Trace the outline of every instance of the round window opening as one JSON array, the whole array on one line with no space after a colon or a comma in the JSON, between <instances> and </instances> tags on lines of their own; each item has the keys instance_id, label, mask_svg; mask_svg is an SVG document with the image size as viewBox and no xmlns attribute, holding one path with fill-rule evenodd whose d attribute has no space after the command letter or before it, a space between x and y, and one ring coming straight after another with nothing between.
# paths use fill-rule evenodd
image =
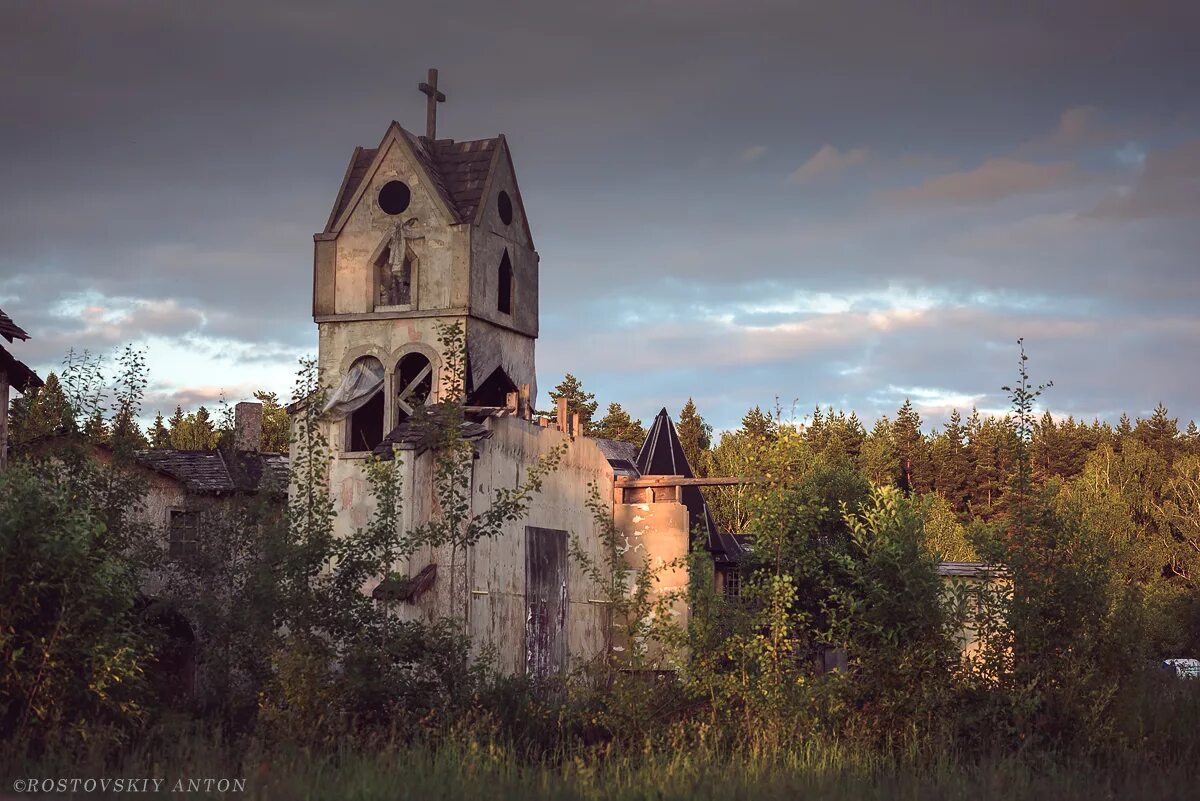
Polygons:
<instances>
[{"instance_id":1,"label":"round window opening","mask_svg":"<svg viewBox=\"0 0 1200 801\"><path fill-rule=\"evenodd\" d=\"M497 202L499 215L502 221L506 225L511 224L513 219L513 208L511 200L509 196L505 191L501 191L498 196Z\"/></svg>"},{"instance_id":2,"label":"round window opening","mask_svg":"<svg viewBox=\"0 0 1200 801\"><path fill-rule=\"evenodd\" d=\"M378 202L381 209L389 215L398 215L408 208L411 198L411 193L409 187L401 181L390 181L382 187L379 193Z\"/></svg>"}]
</instances>

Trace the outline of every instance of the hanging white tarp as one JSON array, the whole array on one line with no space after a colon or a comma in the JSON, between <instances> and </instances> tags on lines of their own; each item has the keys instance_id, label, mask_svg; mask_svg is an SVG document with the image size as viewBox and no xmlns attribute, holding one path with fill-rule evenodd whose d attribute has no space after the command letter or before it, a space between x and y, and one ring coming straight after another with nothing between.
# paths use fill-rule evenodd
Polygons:
<instances>
[{"instance_id":1,"label":"hanging white tarp","mask_svg":"<svg viewBox=\"0 0 1200 801\"><path fill-rule=\"evenodd\" d=\"M383 391L384 371L380 362L373 358L363 358L354 362L341 382L330 396L322 412L335 420L343 419L369 402L377 392Z\"/></svg>"}]
</instances>

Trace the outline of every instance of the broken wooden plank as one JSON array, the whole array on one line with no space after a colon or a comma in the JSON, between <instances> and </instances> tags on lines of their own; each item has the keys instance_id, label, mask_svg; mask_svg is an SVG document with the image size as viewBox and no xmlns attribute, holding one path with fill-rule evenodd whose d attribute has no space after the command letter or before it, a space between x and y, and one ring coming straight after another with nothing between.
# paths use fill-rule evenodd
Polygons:
<instances>
[{"instance_id":1,"label":"broken wooden plank","mask_svg":"<svg viewBox=\"0 0 1200 801\"><path fill-rule=\"evenodd\" d=\"M624 477L615 477L615 486L622 488L640 488L686 486L734 486L759 483L758 479L743 477L729 477L695 478L676 476L649 476L640 478Z\"/></svg>"}]
</instances>

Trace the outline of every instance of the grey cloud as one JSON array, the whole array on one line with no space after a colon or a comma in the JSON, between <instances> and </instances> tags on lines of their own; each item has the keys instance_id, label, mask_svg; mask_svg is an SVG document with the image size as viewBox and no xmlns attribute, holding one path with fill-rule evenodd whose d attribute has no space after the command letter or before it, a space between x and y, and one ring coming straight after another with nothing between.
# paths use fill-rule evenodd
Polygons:
<instances>
[{"instance_id":1,"label":"grey cloud","mask_svg":"<svg viewBox=\"0 0 1200 801\"><path fill-rule=\"evenodd\" d=\"M728 418L779 393L855 401L884 385L952 387L937 365L913 366L914 376L838 372L897 351L892 341L937 349L938 334L894 329L864 352L832 339L823 349L790 351L783 369L765 344L763 359L742 359L720 342L713 347L726 369L671 365L670 352L694 353L709 334L693 332L695 311L792 291L885 290L890 284L949 292L1051 296L1093 315L1168 315L1200 302L1194 205L1149 169L1118 207L1105 205L1107 184L1079 186L979 209L939 206L897 212L864 204L872 194L1011 155L1039 136L1054 141L1028 158L1051 159L1076 144L1090 148L1133 120L1154 128L1200 101L1195 5L1154 1L1135 10L1117 1L1056 3L1033 10L948 1L917 15L895 4L854 2L802 7L786 2L618 3L436 4L269 2L191 5L103 1L14 6L0 35L1 152L0 299L19 298L12 313L36 326L33 348L99 344L141 332L227 349L231 358L273 363L311 346L311 233L321 227L354 144L374 145L391 117L419 130L424 100L413 88L428 66L439 66L449 99L439 117L443 134L460 138L507 133L542 256L543 371L569 368L653 405L655 397L704 396ZM587 344L654 293L667 293L678 329L656 333L663 361L631 375ZM180 320L133 319L113 329L54 314L64 299L82 291L144 303L175 302ZM781 179L825 145L879 154L879 165L799 188ZM1178 348L1186 333L1122 338L1119 348ZM954 330L966 349L987 347L970 327ZM586 300L615 288L606 308L592 313ZM1181 126L1194 138L1195 118Z\"/></svg>"}]
</instances>

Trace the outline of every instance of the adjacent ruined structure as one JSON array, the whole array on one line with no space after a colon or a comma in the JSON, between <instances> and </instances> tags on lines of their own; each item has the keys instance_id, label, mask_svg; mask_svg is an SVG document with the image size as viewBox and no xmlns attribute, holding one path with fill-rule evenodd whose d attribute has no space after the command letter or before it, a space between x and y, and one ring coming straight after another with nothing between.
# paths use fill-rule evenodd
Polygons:
<instances>
[{"instance_id":1,"label":"adjacent ruined structure","mask_svg":"<svg viewBox=\"0 0 1200 801\"><path fill-rule=\"evenodd\" d=\"M8 451L8 416L10 387L22 393L43 386L42 379L29 367L10 353L5 347L0 346L0 471L6 467ZM29 340L29 335L0 308L0 335L11 344L17 339L24 341Z\"/></svg>"}]
</instances>

